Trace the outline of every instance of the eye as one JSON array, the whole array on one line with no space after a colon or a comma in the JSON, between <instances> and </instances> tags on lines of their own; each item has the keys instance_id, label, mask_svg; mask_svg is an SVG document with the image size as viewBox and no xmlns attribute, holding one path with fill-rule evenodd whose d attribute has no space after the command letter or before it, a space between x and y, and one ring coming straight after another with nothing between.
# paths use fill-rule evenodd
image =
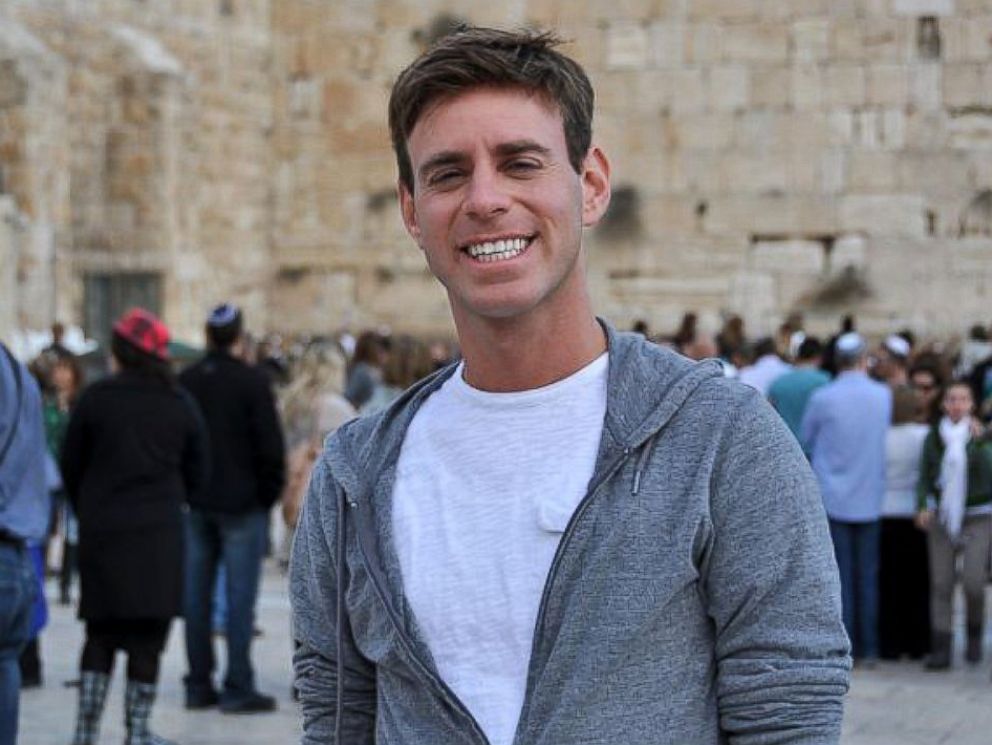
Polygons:
<instances>
[{"instance_id":1,"label":"eye","mask_svg":"<svg viewBox=\"0 0 992 745\"><path fill-rule=\"evenodd\" d=\"M539 170L542 164L536 160L528 158L517 158L507 162L505 168L508 172L516 174L527 174Z\"/></svg>"},{"instance_id":2,"label":"eye","mask_svg":"<svg viewBox=\"0 0 992 745\"><path fill-rule=\"evenodd\" d=\"M445 186L450 185L458 180L462 175L461 169L448 168L436 171L430 174L427 180L427 186Z\"/></svg>"}]
</instances>

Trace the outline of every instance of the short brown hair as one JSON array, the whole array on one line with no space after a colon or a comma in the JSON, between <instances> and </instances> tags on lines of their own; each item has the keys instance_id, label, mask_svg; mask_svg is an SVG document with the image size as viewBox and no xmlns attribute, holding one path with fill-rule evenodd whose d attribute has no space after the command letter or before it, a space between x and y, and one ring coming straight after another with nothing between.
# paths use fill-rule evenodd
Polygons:
<instances>
[{"instance_id":1,"label":"short brown hair","mask_svg":"<svg viewBox=\"0 0 992 745\"><path fill-rule=\"evenodd\" d=\"M479 87L520 88L541 94L558 107L562 118L569 160L576 172L581 172L583 162L591 144L594 92L588 77L578 63L554 49L563 42L554 33L522 30L513 32L482 27L465 27L440 40L402 72L393 85L389 103L389 126L402 184L413 193L414 179L406 141L418 121L430 104L441 98L450 97Z\"/></svg>"}]
</instances>

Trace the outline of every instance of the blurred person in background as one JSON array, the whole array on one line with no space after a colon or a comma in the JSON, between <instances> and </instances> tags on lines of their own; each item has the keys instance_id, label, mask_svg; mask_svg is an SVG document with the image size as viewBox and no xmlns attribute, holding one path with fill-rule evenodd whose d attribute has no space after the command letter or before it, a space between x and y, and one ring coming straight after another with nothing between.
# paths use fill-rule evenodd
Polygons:
<instances>
[{"instance_id":1,"label":"blurred person in background","mask_svg":"<svg viewBox=\"0 0 992 745\"><path fill-rule=\"evenodd\" d=\"M830 382L830 376L820 369L823 348L821 343L816 337L808 336L800 344L797 353L795 367L777 378L770 386L768 392L769 401L783 419L798 440L801 435L801 423L810 397L815 390Z\"/></svg>"},{"instance_id":2,"label":"blurred person in background","mask_svg":"<svg viewBox=\"0 0 992 745\"><path fill-rule=\"evenodd\" d=\"M883 341L874 353L870 369L872 377L894 388L908 386L909 382L908 370L911 345L900 335L892 334Z\"/></svg>"},{"instance_id":3,"label":"blurred person in background","mask_svg":"<svg viewBox=\"0 0 992 745\"><path fill-rule=\"evenodd\" d=\"M840 337L856 330L856 321L853 315L845 315L841 320L839 331L828 339L824 346L822 367L833 379L837 374L837 367L835 361L835 350L836 344Z\"/></svg>"},{"instance_id":4,"label":"blurred person in background","mask_svg":"<svg viewBox=\"0 0 992 745\"><path fill-rule=\"evenodd\" d=\"M369 330L360 334L356 341L354 354L348 369L344 395L356 410L361 410L373 396L376 390L382 383L383 367L388 357L387 344L379 333Z\"/></svg>"},{"instance_id":5,"label":"blurred person in background","mask_svg":"<svg viewBox=\"0 0 992 745\"><path fill-rule=\"evenodd\" d=\"M985 612L985 590L992 539L992 451L987 441L977 437L982 427L973 419L974 401L969 383L955 380L946 387L942 402L943 416L929 431L924 442L917 492L917 525L927 532L931 583L931 605L932 647L927 670L948 670L952 664L952 615L957 559L962 558L962 581L965 600L967 640L965 658L969 663L977 663L982 659Z\"/></svg>"},{"instance_id":6,"label":"blurred person in background","mask_svg":"<svg viewBox=\"0 0 992 745\"><path fill-rule=\"evenodd\" d=\"M725 360L730 361L741 352L747 342L743 318L738 315L733 315L726 319L722 328L717 337L718 355Z\"/></svg>"},{"instance_id":7,"label":"blurred person in background","mask_svg":"<svg viewBox=\"0 0 992 745\"><path fill-rule=\"evenodd\" d=\"M992 356L992 341L989 340L987 328L980 324L975 324L970 328L968 337L962 345L954 370L954 377L959 378L968 378L978 364Z\"/></svg>"},{"instance_id":8,"label":"blurred person in background","mask_svg":"<svg viewBox=\"0 0 992 745\"><path fill-rule=\"evenodd\" d=\"M306 349L294 367L291 381L280 396L280 407L286 430L288 457L287 479L281 498L282 515L287 531L281 558L284 565L288 565L288 554L313 465L322 450L325 438L343 424L356 416L355 409L343 395L346 366L344 355L335 345L312 345Z\"/></svg>"},{"instance_id":9,"label":"blurred person in background","mask_svg":"<svg viewBox=\"0 0 992 745\"><path fill-rule=\"evenodd\" d=\"M839 337L835 346L835 363L839 373L834 380L816 390L810 398L801 425L801 442L820 484L841 581L843 618L853 647L856 664L873 665L878 657L878 569L881 508L885 492L886 437L891 421L891 389L867 376L867 344L861 336L853 332Z\"/></svg>"},{"instance_id":10,"label":"blurred person in background","mask_svg":"<svg viewBox=\"0 0 992 745\"><path fill-rule=\"evenodd\" d=\"M912 365L909 374L910 386L916 395L921 404L918 411L919 421L928 424L933 424L939 421L941 414L941 401L943 393L943 377L938 366L922 359Z\"/></svg>"},{"instance_id":11,"label":"blurred person in background","mask_svg":"<svg viewBox=\"0 0 992 745\"><path fill-rule=\"evenodd\" d=\"M672 338L672 342L674 349L680 353L685 354L688 347L695 342L698 331L698 317L696 313L692 312L686 312L683 316L679 326Z\"/></svg>"},{"instance_id":12,"label":"blurred person in background","mask_svg":"<svg viewBox=\"0 0 992 745\"><path fill-rule=\"evenodd\" d=\"M34 604L38 590L37 579L27 547L29 541L41 542L45 538L49 523L50 509L45 460L46 456L40 391L28 369L14 358L5 345L0 342L0 745L15 745L17 738L20 686L19 657L30 636Z\"/></svg>"},{"instance_id":13,"label":"blurred person in background","mask_svg":"<svg viewBox=\"0 0 992 745\"><path fill-rule=\"evenodd\" d=\"M183 503L203 485L208 458L202 422L195 403L176 384L168 358L169 331L155 315L135 307L114 324L111 345L111 376L90 385L81 395L70 417L62 450L61 467L66 491L79 520L80 617L86 624L74 745L95 745L117 650L128 656L125 696L126 745L157 745L166 742L150 732L149 721L155 697L160 661L172 619L181 613L183 594Z\"/></svg>"},{"instance_id":14,"label":"blurred person in background","mask_svg":"<svg viewBox=\"0 0 992 745\"><path fill-rule=\"evenodd\" d=\"M739 372L738 379L743 383L759 391L763 396L767 396L770 387L778 378L791 370L792 366L782 360L777 351L775 340L770 337L764 337L755 344L752 354L753 361Z\"/></svg>"},{"instance_id":15,"label":"blurred person in background","mask_svg":"<svg viewBox=\"0 0 992 745\"><path fill-rule=\"evenodd\" d=\"M283 436L270 383L264 373L242 361L243 314L231 303L217 305L206 318L207 355L180 374L180 381L202 408L211 445L211 476L206 486L190 499L187 516L185 632L189 671L185 679L187 709L200 709L219 705L224 713L249 713L275 710L276 699L257 691L250 655L255 607L267 541L268 513L281 494L285 479L285 453ZM212 635L212 598L220 563L225 569L227 670L220 693L214 685L215 658Z\"/></svg>"},{"instance_id":16,"label":"blurred person in background","mask_svg":"<svg viewBox=\"0 0 992 745\"><path fill-rule=\"evenodd\" d=\"M930 428L926 424L920 423L921 399L911 388L901 386L893 390L892 423L886 436L886 487L882 510L879 569L879 648L882 659L898 659L902 654L918 660L930 651L930 599L928 554L925 535L914 524L916 509L916 489L919 477L923 443Z\"/></svg>"},{"instance_id":17,"label":"blurred person in background","mask_svg":"<svg viewBox=\"0 0 992 745\"><path fill-rule=\"evenodd\" d=\"M48 450L56 463L60 462L69 417L83 386L83 372L76 356L62 356L53 358L48 369L49 389L44 398L44 420ZM78 522L63 488L55 492L55 525L61 536L62 546L59 582L59 602L67 606L71 600L71 586L78 559Z\"/></svg>"},{"instance_id":18,"label":"blurred person in background","mask_svg":"<svg viewBox=\"0 0 992 745\"><path fill-rule=\"evenodd\" d=\"M427 344L409 335L401 335L392 340L391 348L382 372L382 382L374 390L372 395L360 411L363 416L382 410L401 395L403 391L415 383L431 374L434 370L434 362Z\"/></svg>"}]
</instances>

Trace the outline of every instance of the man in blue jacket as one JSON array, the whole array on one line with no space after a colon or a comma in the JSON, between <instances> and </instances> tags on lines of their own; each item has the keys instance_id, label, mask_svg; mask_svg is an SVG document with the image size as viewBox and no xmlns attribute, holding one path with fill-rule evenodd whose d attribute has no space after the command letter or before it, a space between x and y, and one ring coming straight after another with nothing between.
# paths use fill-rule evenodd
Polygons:
<instances>
[{"instance_id":1,"label":"man in blue jacket","mask_svg":"<svg viewBox=\"0 0 992 745\"><path fill-rule=\"evenodd\" d=\"M815 391L811 396L801 424L801 440L819 482L841 578L844 623L852 643L855 659L868 665L874 664L879 654L878 627L878 588L880 521L886 486L886 437L891 420L892 394L888 386L868 377L867 344L859 334L851 332L839 337L835 345L835 358L838 374L836 379Z\"/></svg>"},{"instance_id":2,"label":"man in blue jacket","mask_svg":"<svg viewBox=\"0 0 992 745\"><path fill-rule=\"evenodd\" d=\"M331 438L314 474L296 536L291 574L296 668L306 743L487 745L793 743L837 743L849 666L834 562L816 485L795 440L758 393L728 380L713 362L697 365L631 334L619 334L594 316L586 286L582 231L600 221L610 200L610 165L592 138L593 90L580 65L556 51L557 40L546 34L468 28L442 40L402 73L392 89L390 119L404 223L447 292L464 359L409 390L384 412L345 425Z\"/></svg>"},{"instance_id":3,"label":"man in blue jacket","mask_svg":"<svg viewBox=\"0 0 992 745\"><path fill-rule=\"evenodd\" d=\"M28 639L36 589L34 570L26 547L27 541L43 541L47 527L49 508L45 466L46 449L40 392L28 370L12 356L6 346L0 344L0 745L15 745L17 733L20 684L19 656Z\"/></svg>"}]
</instances>

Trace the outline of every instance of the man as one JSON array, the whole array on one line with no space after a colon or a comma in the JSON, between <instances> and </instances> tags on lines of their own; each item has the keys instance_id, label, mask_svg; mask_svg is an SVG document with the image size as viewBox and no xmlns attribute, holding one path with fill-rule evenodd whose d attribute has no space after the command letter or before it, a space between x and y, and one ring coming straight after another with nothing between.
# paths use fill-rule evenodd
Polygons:
<instances>
[{"instance_id":1,"label":"man","mask_svg":"<svg viewBox=\"0 0 992 745\"><path fill-rule=\"evenodd\" d=\"M905 387L909 385L909 359L911 351L910 344L901 336L892 334L881 343L875 354L872 372L874 378L887 384L891 387Z\"/></svg>"},{"instance_id":2,"label":"man","mask_svg":"<svg viewBox=\"0 0 992 745\"><path fill-rule=\"evenodd\" d=\"M778 412L797 439L801 436L801 422L810 397L815 390L830 382L830 376L821 369L823 346L816 337L809 336L802 341L797 352L795 368L779 377L771 384L768 393L769 401Z\"/></svg>"},{"instance_id":3,"label":"man","mask_svg":"<svg viewBox=\"0 0 992 745\"><path fill-rule=\"evenodd\" d=\"M757 342L753 351L754 362L740 370L739 381L754 388L763 395L767 395L770 386L780 377L790 371L792 367L781 359L777 352L774 340L769 337L764 337Z\"/></svg>"},{"instance_id":4,"label":"man","mask_svg":"<svg viewBox=\"0 0 992 745\"><path fill-rule=\"evenodd\" d=\"M19 656L29 637L37 585L31 559L26 544L30 541L40 542L44 539L48 525L49 505L46 477L46 449L40 392L28 370L13 357L5 345L0 344L0 745L15 745L17 738L20 680Z\"/></svg>"},{"instance_id":5,"label":"man","mask_svg":"<svg viewBox=\"0 0 992 745\"><path fill-rule=\"evenodd\" d=\"M840 574L844 623L853 644L855 660L863 660L866 665L874 664L878 656L878 569L881 508L885 493L886 435L891 419L891 391L887 385L873 381L867 375L867 345L859 334L851 332L837 339L834 356L838 371L837 379L813 393L802 422L801 439L820 485Z\"/></svg>"},{"instance_id":6,"label":"man","mask_svg":"<svg viewBox=\"0 0 992 745\"><path fill-rule=\"evenodd\" d=\"M717 364L696 364L597 320L590 307L581 237L608 208L610 168L604 152L591 142L593 91L579 64L557 52L552 36L468 28L441 41L400 75L391 93L390 118L403 220L449 298L464 360L413 387L382 413L349 423L333 435L314 473L296 537L291 571L296 681L304 714L304 743L556 744L583 742L678 743L837 742L849 662L839 611L836 573L814 480L789 432L756 393L725 379Z\"/></svg>"},{"instance_id":7,"label":"man","mask_svg":"<svg viewBox=\"0 0 992 745\"><path fill-rule=\"evenodd\" d=\"M181 374L180 381L198 402L204 414L211 447L212 467L209 484L191 500L188 518L185 622L189 672L186 678L186 708L197 709L219 704L224 713L268 712L276 708L275 699L256 691L250 652L256 599L267 538L268 511L279 497L284 481L284 444L273 398L266 376L239 360L243 339L243 319L239 308L224 303L213 310L206 321L207 355ZM211 602L219 564L225 570L227 670L220 695L213 686L214 658L212 643Z\"/></svg>"}]
</instances>

